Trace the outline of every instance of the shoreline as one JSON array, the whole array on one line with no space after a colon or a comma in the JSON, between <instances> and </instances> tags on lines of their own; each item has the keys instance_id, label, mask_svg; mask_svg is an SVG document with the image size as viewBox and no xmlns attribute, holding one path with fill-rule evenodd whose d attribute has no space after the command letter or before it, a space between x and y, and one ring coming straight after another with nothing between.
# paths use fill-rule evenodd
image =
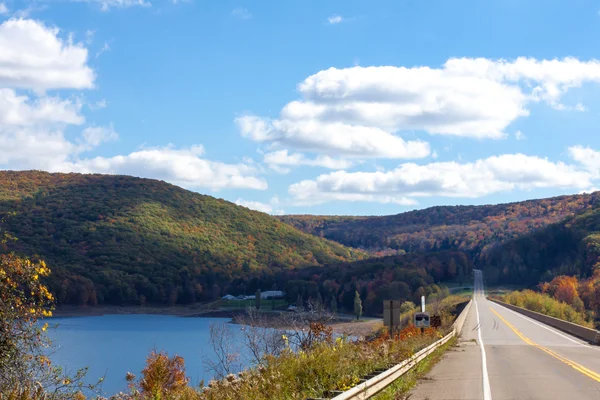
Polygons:
<instances>
[{"instance_id":1,"label":"shoreline","mask_svg":"<svg viewBox=\"0 0 600 400\"><path fill-rule=\"evenodd\" d=\"M205 310L199 305L192 305L188 306L174 306L170 307L166 306L96 306L65 306L57 307L53 312L53 318L78 317L113 315L155 315L178 316L182 317L201 314L205 312L210 312L214 310Z\"/></svg>"},{"instance_id":2,"label":"shoreline","mask_svg":"<svg viewBox=\"0 0 600 400\"><path fill-rule=\"evenodd\" d=\"M217 309L208 309L199 304L194 305L166 307L156 306L101 306L91 307L63 306L56 309L50 319L55 318L68 318L98 316L113 315L160 315L190 318L228 318L232 324L239 324L236 317L245 313L244 309L233 309L229 310ZM383 325L383 320L376 318L363 319L360 321L355 321L347 315L339 315L327 324L333 328L334 333L339 334L344 334L356 336L366 336L372 333L378 329ZM270 310L265 312L268 321L270 317L273 317L285 311L275 312Z\"/></svg>"}]
</instances>

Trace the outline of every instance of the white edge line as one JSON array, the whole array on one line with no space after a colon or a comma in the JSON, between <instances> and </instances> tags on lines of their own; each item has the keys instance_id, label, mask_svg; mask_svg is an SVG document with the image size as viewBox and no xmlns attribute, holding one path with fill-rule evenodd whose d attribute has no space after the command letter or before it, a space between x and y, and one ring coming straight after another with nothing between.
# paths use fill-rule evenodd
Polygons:
<instances>
[{"instance_id":1,"label":"white edge line","mask_svg":"<svg viewBox=\"0 0 600 400\"><path fill-rule=\"evenodd\" d=\"M489 382L489 378L487 368L487 364L486 355L482 339L481 332L481 328L477 301L475 301L477 319L479 343L481 352L482 362L483 391L484 395L484 400L492 400L491 391Z\"/></svg>"},{"instance_id":2,"label":"white edge line","mask_svg":"<svg viewBox=\"0 0 600 400\"><path fill-rule=\"evenodd\" d=\"M527 321L528 321L560 336L572 342L584 347L596 350L600 350L599 348L582 343L577 340L567 336L553 329L526 316L520 314L512 310L497 303L491 302L494 304L500 306L504 309L522 318Z\"/></svg>"}]
</instances>

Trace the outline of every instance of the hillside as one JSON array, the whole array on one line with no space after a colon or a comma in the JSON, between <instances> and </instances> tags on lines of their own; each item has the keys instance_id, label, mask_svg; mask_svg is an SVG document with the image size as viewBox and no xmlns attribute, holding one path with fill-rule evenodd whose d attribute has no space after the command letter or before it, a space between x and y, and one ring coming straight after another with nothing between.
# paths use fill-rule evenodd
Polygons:
<instances>
[{"instance_id":1,"label":"hillside","mask_svg":"<svg viewBox=\"0 0 600 400\"><path fill-rule=\"evenodd\" d=\"M254 279L234 290L256 291L256 276L268 276L280 270L360 259L365 255L359 251L302 232L268 215L241 207L226 201L188 191L161 181L121 176L68 174L52 174L35 171L20 172L2 171L0 175L0 216L4 219L3 228L19 240L4 245L3 251L13 250L30 255L38 254L47 261L53 271L49 285L61 304L138 304L149 303L180 304L214 299L231 289L228 285L234 280Z\"/></svg>"},{"instance_id":2,"label":"hillside","mask_svg":"<svg viewBox=\"0 0 600 400\"><path fill-rule=\"evenodd\" d=\"M331 305L333 298L338 309L353 313L355 291L359 291L363 304L365 315L382 315L383 300L390 299L419 302L422 295L430 296L444 292L438 283L449 280L465 284L471 280L472 262L463 251L446 251L436 253L415 253L367 259L349 263L339 263L327 265L326 268L306 268L279 272L277 276L279 286L285 287L288 301L294 302L299 294L305 299L320 299L327 305Z\"/></svg>"},{"instance_id":3,"label":"hillside","mask_svg":"<svg viewBox=\"0 0 600 400\"><path fill-rule=\"evenodd\" d=\"M600 199L600 192L592 194L567 196L497 205L473 206L440 206L388 216L368 217L281 216L281 220L311 234L333 240L348 246L376 251L384 251L388 249L401 250L409 252L423 252L447 250L462 250L475 258L493 244L521 236L562 220L577 213L591 208Z\"/></svg>"},{"instance_id":4,"label":"hillside","mask_svg":"<svg viewBox=\"0 0 600 400\"><path fill-rule=\"evenodd\" d=\"M600 274L600 204L595 204L593 208L581 212L559 223L550 225L536 232L506 242L495 246L481 256L480 263L483 267L487 278L490 283L508 283L519 282L524 284L535 285L539 282L549 282L554 276L565 275L576 276L580 278L588 278L595 273Z\"/></svg>"}]
</instances>

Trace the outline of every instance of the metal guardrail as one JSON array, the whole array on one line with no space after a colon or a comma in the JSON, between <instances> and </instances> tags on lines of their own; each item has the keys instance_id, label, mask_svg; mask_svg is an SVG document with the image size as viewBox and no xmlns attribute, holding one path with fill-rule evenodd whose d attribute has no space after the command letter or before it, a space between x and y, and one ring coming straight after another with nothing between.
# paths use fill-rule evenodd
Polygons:
<instances>
[{"instance_id":1,"label":"metal guardrail","mask_svg":"<svg viewBox=\"0 0 600 400\"><path fill-rule=\"evenodd\" d=\"M408 359L402 362L374 377L336 396L331 400L362 400L370 398L390 385L397 379L409 371L425 358L454 337L459 336L472 303L472 299L454 322L452 331L448 335L427 347L421 350Z\"/></svg>"}]
</instances>

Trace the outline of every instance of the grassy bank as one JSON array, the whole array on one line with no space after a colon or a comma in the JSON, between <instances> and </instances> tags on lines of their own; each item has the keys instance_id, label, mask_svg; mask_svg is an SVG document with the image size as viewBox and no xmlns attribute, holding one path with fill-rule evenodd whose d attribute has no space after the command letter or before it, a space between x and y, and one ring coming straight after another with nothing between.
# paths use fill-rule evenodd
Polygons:
<instances>
[{"instance_id":1,"label":"grassy bank","mask_svg":"<svg viewBox=\"0 0 600 400\"><path fill-rule=\"evenodd\" d=\"M584 311L578 311L573 306L555 299L546 294L535 292L531 290L525 290L521 291L515 291L499 296L494 296L500 300L513 305L556 318L591 328L594 327L593 321L590 320Z\"/></svg>"},{"instance_id":2,"label":"grassy bank","mask_svg":"<svg viewBox=\"0 0 600 400\"><path fill-rule=\"evenodd\" d=\"M163 384L157 380L155 386L147 377L164 376L164 372L156 373L155 371L164 371L166 365L170 365L167 357L159 362L149 362L144 378L139 383L144 385L146 395L134 394L129 399L156 398L159 392L161 398L172 398L200 400L231 400L235 399L266 400L300 399L325 397L328 391L349 389L358 383L364 376L379 370L384 370L406 359L416 352L440 338L444 332L428 329L421 335L420 330L411 326L406 328L395 337L384 334L370 342L362 341L352 342L339 338L335 340L327 337L310 348L297 352L292 352L289 348L277 356L266 356L264 360L258 367L235 375L231 374L221 380L209 382L207 386L199 390L188 387L184 379L180 379L181 385L173 386L167 391L162 391ZM172 375L177 377L177 372L173 371Z\"/></svg>"},{"instance_id":3,"label":"grassy bank","mask_svg":"<svg viewBox=\"0 0 600 400\"><path fill-rule=\"evenodd\" d=\"M424 377L442 357L447 350L456 344L456 338L450 340L427 357L416 366L398 379L391 385L372 398L374 400L390 400L405 399L408 394L417 384L419 379Z\"/></svg>"},{"instance_id":4,"label":"grassy bank","mask_svg":"<svg viewBox=\"0 0 600 400\"><path fill-rule=\"evenodd\" d=\"M137 387L144 395L137 393L125 398L132 399L161 398L174 398L196 400L232 400L237 399L260 400L273 400L319 398L325 397L333 391L345 391L356 385L366 376L389 368L405 360L421 349L438 340L449 331L458 307L467 299L461 296L450 296L427 306L429 312L442 316L443 328L438 330L431 328L422 332L410 323L392 336L384 329L370 340L351 341L341 338L333 339L331 327L310 323L309 332L314 339L309 346L293 352L285 333L281 335L285 345L281 351L265 354L255 367L237 374L229 374L198 389L188 388L184 370L175 369L171 375L181 377L179 386L172 386L166 391L160 377L170 376L164 373L166 365L177 365L177 359L169 359L167 355L156 355L150 358L142 379L138 380ZM425 373L449 345L449 343L395 385L394 390L408 390L418 377ZM159 377L153 385L152 377Z\"/></svg>"}]
</instances>

